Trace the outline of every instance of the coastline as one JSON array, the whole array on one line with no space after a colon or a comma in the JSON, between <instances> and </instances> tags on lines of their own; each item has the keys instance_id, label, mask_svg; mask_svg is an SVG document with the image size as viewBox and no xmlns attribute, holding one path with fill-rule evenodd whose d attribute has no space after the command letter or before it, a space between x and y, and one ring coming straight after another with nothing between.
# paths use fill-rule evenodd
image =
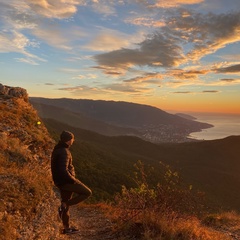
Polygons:
<instances>
[{"instance_id":1,"label":"coastline","mask_svg":"<svg viewBox=\"0 0 240 240\"><path fill-rule=\"evenodd\" d=\"M188 138L195 140L208 140L221 139L229 136L240 135L240 114L223 114L217 113L219 114L211 113L191 113L195 118L196 116L196 121L199 121L211 124L213 127L205 129L200 130L202 131L195 132L191 132L188 136Z\"/></svg>"}]
</instances>

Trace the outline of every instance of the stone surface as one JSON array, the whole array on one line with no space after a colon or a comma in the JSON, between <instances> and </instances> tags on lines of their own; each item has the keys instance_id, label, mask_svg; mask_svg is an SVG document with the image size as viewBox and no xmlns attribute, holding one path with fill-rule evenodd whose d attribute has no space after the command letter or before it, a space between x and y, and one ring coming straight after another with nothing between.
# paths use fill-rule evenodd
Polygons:
<instances>
[{"instance_id":1,"label":"stone surface","mask_svg":"<svg viewBox=\"0 0 240 240\"><path fill-rule=\"evenodd\" d=\"M28 101L28 95L26 89L19 87L13 87L4 85L0 83L0 95L3 95L7 97L13 97L22 98L26 101Z\"/></svg>"}]
</instances>

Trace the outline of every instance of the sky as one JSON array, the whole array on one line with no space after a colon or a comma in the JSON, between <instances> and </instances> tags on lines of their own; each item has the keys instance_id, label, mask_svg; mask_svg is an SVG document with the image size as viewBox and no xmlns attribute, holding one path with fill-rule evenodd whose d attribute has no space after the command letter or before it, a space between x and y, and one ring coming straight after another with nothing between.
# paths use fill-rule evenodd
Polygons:
<instances>
[{"instance_id":1,"label":"sky","mask_svg":"<svg viewBox=\"0 0 240 240\"><path fill-rule=\"evenodd\" d=\"M30 97L65 98L124 101L154 106L166 111L189 112L207 112L240 113L240 0L82 0L0 0L0 83L10 86L26 88Z\"/></svg>"}]
</instances>

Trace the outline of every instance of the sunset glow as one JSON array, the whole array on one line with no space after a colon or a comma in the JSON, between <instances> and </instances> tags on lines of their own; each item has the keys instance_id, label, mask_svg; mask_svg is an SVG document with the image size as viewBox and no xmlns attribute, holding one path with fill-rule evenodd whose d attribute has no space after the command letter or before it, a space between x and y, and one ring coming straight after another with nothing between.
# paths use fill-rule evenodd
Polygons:
<instances>
[{"instance_id":1,"label":"sunset glow","mask_svg":"<svg viewBox=\"0 0 240 240\"><path fill-rule=\"evenodd\" d=\"M185 112L189 111L204 112L240 113L240 0L172 0L152 0L148 1L130 0L53 0L39 1L25 0L21 1L17 0L6 1L0 0L0 56L1 78L0 83L6 85L26 88L30 96L53 98L76 98L87 99L125 101L150 105L166 110Z\"/></svg>"}]
</instances>

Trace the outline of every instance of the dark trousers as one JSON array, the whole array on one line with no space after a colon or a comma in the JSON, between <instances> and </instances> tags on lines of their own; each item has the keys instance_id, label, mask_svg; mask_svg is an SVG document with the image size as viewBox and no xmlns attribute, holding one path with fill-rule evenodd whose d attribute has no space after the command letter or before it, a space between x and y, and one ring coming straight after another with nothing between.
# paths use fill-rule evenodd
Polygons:
<instances>
[{"instance_id":1,"label":"dark trousers","mask_svg":"<svg viewBox=\"0 0 240 240\"><path fill-rule=\"evenodd\" d=\"M65 229L69 228L69 217L70 219L69 210L69 206L71 206L79 203L83 201L89 197L92 193L92 191L85 185L82 182L78 181L77 183L73 184L67 184L60 187L59 188L61 196L61 202L67 203L66 204L67 206L65 210L63 211L62 216L62 222Z\"/></svg>"}]
</instances>

